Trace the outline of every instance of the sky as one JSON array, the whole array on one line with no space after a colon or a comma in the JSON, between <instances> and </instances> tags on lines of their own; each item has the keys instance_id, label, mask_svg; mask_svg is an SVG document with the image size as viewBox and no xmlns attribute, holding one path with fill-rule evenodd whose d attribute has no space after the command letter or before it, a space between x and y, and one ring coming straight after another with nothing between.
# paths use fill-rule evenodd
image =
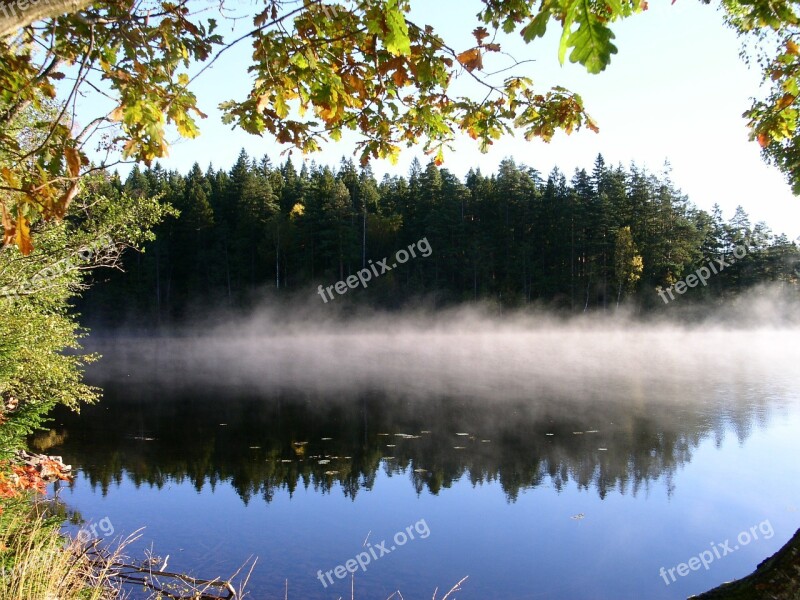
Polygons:
<instances>
[{"instance_id":1,"label":"sky","mask_svg":"<svg viewBox=\"0 0 800 600\"><path fill-rule=\"evenodd\" d=\"M671 179L696 205L708 210L717 202L728 219L741 204L754 222L763 220L777 233L786 233L792 239L800 237L800 199L793 196L781 172L763 162L758 144L749 140L745 121L741 116L760 89L760 72L748 68L739 57L740 43L733 32L724 26L721 12L696 0L677 0L674 4L652 1L649 10L613 26L619 51L605 72L593 76L578 64L559 65L557 55L559 31L555 22L546 36L526 45L516 33L498 41L518 60L534 60L516 68L512 73L530 76L539 90L560 84L581 95L588 111L600 127L599 135L586 130L568 135L560 131L549 144L538 140L526 142L522 136L501 138L486 155L479 151L477 143L465 136L457 139L454 152L446 153L444 167L461 177L471 168L479 168L486 174L494 172L502 159L509 158L547 173L556 165L570 177L576 167L589 169L600 152L610 165L634 163L660 174L667 160L671 166ZM186 173L194 162L228 170L242 148L257 158L265 154L282 163L284 147L270 139L253 136L220 123L219 103L231 99L244 99L252 79L246 71L251 50L247 41L227 52L192 84L200 107L210 117L200 122L202 136L194 140L177 140L161 165ZM411 21L433 25L451 47L462 51L475 45L471 34L480 2L444 0L438 3L412 1ZM346 137L340 142L325 145L323 151L306 157L321 164L337 165L342 157L353 156L354 140ZM397 165L375 160L372 166L376 174L406 174L413 158L428 162L420 147L405 149ZM484 64L490 72L510 65L508 57L494 56ZM243 15L255 13L253 4L233 4ZM81 109L96 111L100 103L88 97ZM296 165L304 158L296 151L291 156ZM222 34L234 33L223 20ZM235 31L248 24L244 19Z\"/></svg>"}]
</instances>

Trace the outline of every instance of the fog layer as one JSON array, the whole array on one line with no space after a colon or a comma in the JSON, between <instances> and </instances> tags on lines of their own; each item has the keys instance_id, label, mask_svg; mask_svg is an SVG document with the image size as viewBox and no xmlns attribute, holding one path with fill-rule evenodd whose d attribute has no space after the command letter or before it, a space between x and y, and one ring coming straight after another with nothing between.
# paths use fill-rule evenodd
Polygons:
<instances>
[{"instance_id":1,"label":"fog layer","mask_svg":"<svg viewBox=\"0 0 800 600\"><path fill-rule=\"evenodd\" d=\"M800 364L800 326L794 316L800 309L761 297L707 312L706 318L685 322L664 318L647 322L628 314L582 316L565 320L540 311L497 315L485 307L434 312L422 311L335 315L328 309L262 307L246 316L214 315L196 327L156 337L133 334L90 340L89 348L104 353L104 359L90 371L92 381L100 385L110 382L150 383L175 388L235 388L258 392L295 391L334 397L374 390L410 397L453 396L498 400L557 395L576 401L608 396L609 388L628 398L688 401L729 386L774 382L776 395L795 384Z\"/></svg>"}]
</instances>

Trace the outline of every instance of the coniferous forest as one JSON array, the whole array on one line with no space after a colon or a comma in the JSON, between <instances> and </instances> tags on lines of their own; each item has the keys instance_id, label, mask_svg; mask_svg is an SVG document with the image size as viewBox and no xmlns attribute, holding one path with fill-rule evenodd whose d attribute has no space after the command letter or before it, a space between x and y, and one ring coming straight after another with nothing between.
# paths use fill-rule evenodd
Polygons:
<instances>
[{"instance_id":1,"label":"coniferous forest","mask_svg":"<svg viewBox=\"0 0 800 600\"><path fill-rule=\"evenodd\" d=\"M156 194L178 211L156 228L156 239L141 253L130 251L123 260L125 273L102 271L80 308L94 320L112 324L122 319L169 321L182 318L188 309L213 306L241 306L266 293L315 295L319 283L326 286L356 273L371 260L379 260L425 237L433 251L427 259L420 256L374 280L346 298L392 307L422 296L439 305L489 299L510 307L534 302L565 311L607 309L626 301L653 308L664 304L657 290L669 287L716 257L729 256L740 245L748 254L688 293L682 300L700 300L741 291L759 283L776 281L797 285L800 272L800 251L795 243L762 223L752 223L742 208L726 221L717 206L710 213L695 206L671 180L668 165L661 174L652 174L633 165L612 167L599 155L590 170L578 169L569 177L556 168L547 175L507 158L493 175L470 169L464 181L431 162L425 167L415 160L407 176L384 176L379 182L372 172L343 159L338 169L304 164L299 171L290 159L277 166L269 158L253 159L243 151L229 172L196 165L186 175L156 167L144 170L135 167L124 181L114 175L109 185L135 196Z\"/></svg>"}]
</instances>

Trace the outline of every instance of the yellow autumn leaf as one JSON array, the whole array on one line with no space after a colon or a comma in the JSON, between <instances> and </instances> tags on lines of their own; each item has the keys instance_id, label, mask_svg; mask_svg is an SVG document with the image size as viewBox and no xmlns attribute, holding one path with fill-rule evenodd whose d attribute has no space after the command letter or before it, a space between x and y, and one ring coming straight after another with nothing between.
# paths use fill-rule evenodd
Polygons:
<instances>
[{"instance_id":1,"label":"yellow autumn leaf","mask_svg":"<svg viewBox=\"0 0 800 600\"><path fill-rule=\"evenodd\" d=\"M25 256L29 255L34 249L30 236L30 225L26 217L22 215L21 208L18 212L18 217L16 225L16 243L21 253Z\"/></svg>"},{"instance_id":2,"label":"yellow autumn leaf","mask_svg":"<svg viewBox=\"0 0 800 600\"><path fill-rule=\"evenodd\" d=\"M19 188L19 180L16 174L12 170L7 167L2 167L0 170L0 174L6 182L10 187Z\"/></svg>"},{"instance_id":3,"label":"yellow autumn leaf","mask_svg":"<svg viewBox=\"0 0 800 600\"><path fill-rule=\"evenodd\" d=\"M123 120L124 115L124 111L122 106L117 106L109 115L110 120L118 122Z\"/></svg>"},{"instance_id":4,"label":"yellow autumn leaf","mask_svg":"<svg viewBox=\"0 0 800 600\"><path fill-rule=\"evenodd\" d=\"M787 107L791 105L795 100L796 96L787 93L778 101L777 106L777 110L782 110Z\"/></svg>"},{"instance_id":5,"label":"yellow autumn leaf","mask_svg":"<svg viewBox=\"0 0 800 600\"><path fill-rule=\"evenodd\" d=\"M457 55L457 59L467 71L471 72L477 69L482 69L482 55L479 48L473 48Z\"/></svg>"},{"instance_id":6,"label":"yellow autumn leaf","mask_svg":"<svg viewBox=\"0 0 800 600\"><path fill-rule=\"evenodd\" d=\"M74 178L79 176L80 172L81 159L79 151L72 147L66 147L64 151L65 157L67 162L67 166L70 177Z\"/></svg>"}]
</instances>

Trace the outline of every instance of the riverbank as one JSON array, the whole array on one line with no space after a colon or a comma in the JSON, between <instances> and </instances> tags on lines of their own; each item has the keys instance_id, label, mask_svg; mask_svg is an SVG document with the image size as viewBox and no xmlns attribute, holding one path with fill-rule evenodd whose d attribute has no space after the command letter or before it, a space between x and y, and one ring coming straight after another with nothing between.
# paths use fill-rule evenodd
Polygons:
<instances>
[{"instance_id":1,"label":"riverbank","mask_svg":"<svg viewBox=\"0 0 800 600\"><path fill-rule=\"evenodd\" d=\"M753 573L739 580L729 582L702 594L690 598L694 600L800 600L800 530L798 530L790 541L772 556L761 562Z\"/></svg>"}]
</instances>

